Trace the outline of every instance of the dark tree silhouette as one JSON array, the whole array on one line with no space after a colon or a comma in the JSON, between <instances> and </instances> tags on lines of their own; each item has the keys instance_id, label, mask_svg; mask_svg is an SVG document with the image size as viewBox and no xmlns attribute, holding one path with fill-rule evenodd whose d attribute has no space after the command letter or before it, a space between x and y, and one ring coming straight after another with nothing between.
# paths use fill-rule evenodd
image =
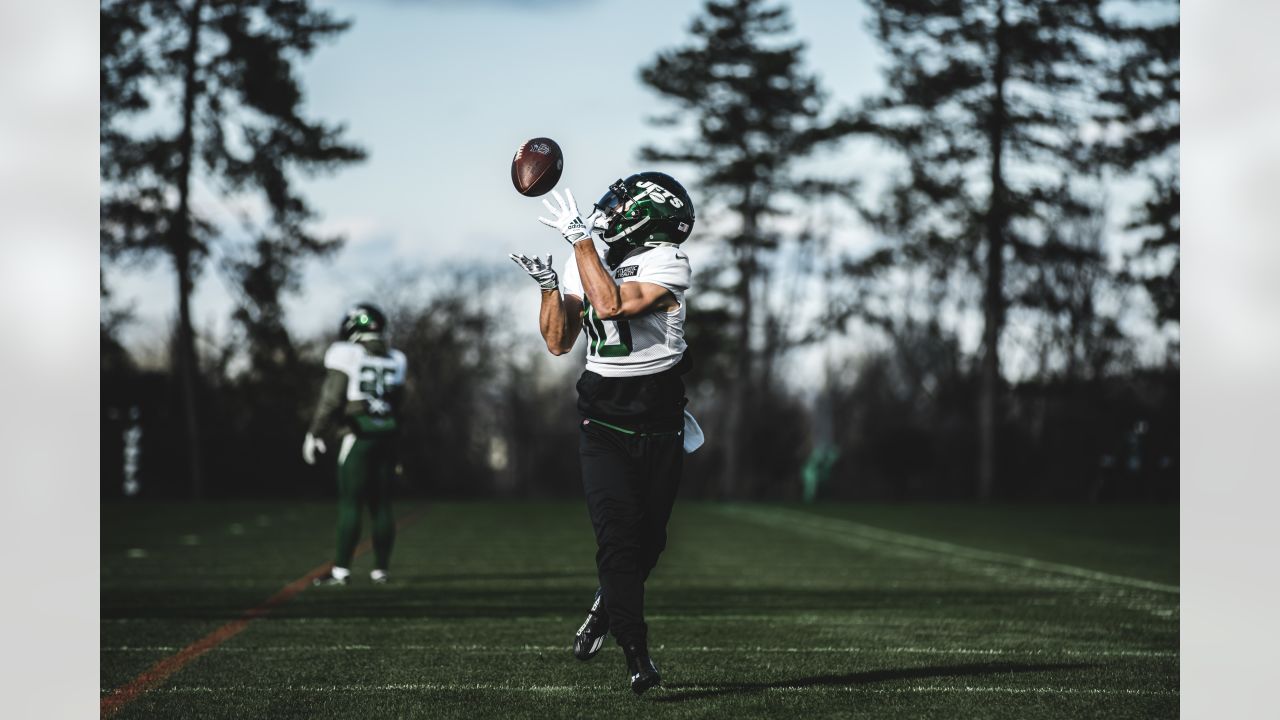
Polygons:
<instances>
[{"instance_id":1,"label":"dark tree silhouette","mask_svg":"<svg viewBox=\"0 0 1280 720\"><path fill-rule=\"evenodd\" d=\"M1162 22L1142 24L1116 19L1107 24L1106 35L1117 52L1112 53L1102 98L1106 110L1097 118L1109 130L1116 130L1116 139L1103 148L1103 158L1124 172L1144 173L1148 184L1148 196L1131 214L1129 229L1138 232L1143 242L1131 259L1131 274L1145 287L1153 303L1158 324L1179 322L1180 254L1180 196L1178 151L1180 132L1180 57L1178 4L1167 0L1157 0L1149 5L1173 18Z\"/></svg>"},{"instance_id":2,"label":"dark tree silhouette","mask_svg":"<svg viewBox=\"0 0 1280 720\"><path fill-rule=\"evenodd\" d=\"M250 374L257 380L267 380L277 375L296 373L298 356L285 324L284 295L299 288L298 263L300 253L286 244L259 239L249 251L226 261L224 271L236 281L240 297L231 315L238 331L237 346L247 350Z\"/></svg>"},{"instance_id":3,"label":"dark tree silhouette","mask_svg":"<svg viewBox=\"0 0 1280 720\"><path fill-rule=\"evenodd\" d=\"M1107 267L1104 259L1105 217L1102 207L1103 197L1083 207L1094 206L1092 211L1065 213L1048 226L1053 244L1074 250L1051 262L1042 262L1027 268L1010 299L1012 311L1026 314L1024 326L1033 329L1031 337L1022 338L1023 346L1037 357L1033 376L1041 381L1060 379L1070 383L1093 383L1134 370L1133 342L1122 332L1118 313L1124 306L1123 297L1130 284Z\"/></svg>"},{"instance_id":4,"label":"dark tree silhouette","mask_svg":"<svg viewBox=\"0 0 1280 720\"><path fill-rule=\"evenodd\" d=\"M132 369L133 361L120 339L120 334L124 326L132 322L132 308L116 307L112 301L112 294L100 272L100 371L105 376L121 373Z\"/></svg>"},{"instance_id":5,"label":"dark tree silhouette","mask_svg":"<svg viewBox=\"0 0 1280 720\"><path fill-rule=\"evenodd\" d=\"M294 73L294 63L313 52L318 42L339 35L349 25L301 0L103 0L101 7L101 241L104 255L111 259L165 255L173 263L177 284L178 312L175 372L183 403L192 495L202 494L201 438L196 403L198 369L190 306L191 293L220 229L195 206L193 183L198 177L220 195L253 194L266 203L258 242L268 244L272 257L293 260L331 250L340 239L319 237L306 228L314 213L294 187L295 172L331 170L364 157L361 150L342 141L342 128L305 118L302 114L303 91Z\"/></svg>"},{"instance_id":6,"label":"dark tree silhouette","mask_svg":"<svg viewBox=\"0 0 1280 720\"><path fill-rule=\"evenodd\" d=\"M928 274L935 288L934 307L945 296L980 297L982 319L978 424L977 496L990 498L997 478L997 438L1004 388L999 348L1011 299L1035 297L1010 283L1028 283L1024 271L1048 263L1102 260L1093 249L1072 245L1052 227L1063 215L1078 216L1094 209L1079 198L1079 180L1095 173L1079 140L1096 66L1090 52L1100 0L868 0L873 16L871 25L890 61L885 71L886 92L865 102L861 119L905 161L905 171L893 179L881 203L863 213L891 244L849 268L857 278L882 278L906 268Z\"/></svg>"},{"instance_id":7,"label":"dark tree silhouette","mask_svg":"<svg viewBox=\"0 0 1280 720\"><path fill-rule=\"evenodd\" d=\"M211 455L207 468L221 479L217 491L221 497L276 478L310 479L297 451L298 439L305 434L315 402L315 389L319 382L318 363L311 363L299 352L285 325L284 295L299 288L299 261L303 253L283 243L261 238L247 247L224 251L221 269L234 286L236 302L231 315L232 331L224 338L216 365L205 364L202 380L211 391L204 414L211 422L204 436ZM241 453L255 460L246 468L238 468L226 458Z\"/></svg>"},{"instance_id":8,"label":"dark tree silhouette","mask_svg":"<svg viewBox=\"0 0 1280 720\"><path fill-rule=\"evenodd\" d=\"M406 470L441 496L456 496L476 492L476 487L491 492L494 470L488 461L495 439L506 436L502 429L503 401L508 390L506 367L509 345L500 334L506 313L494 291L495 271L491 266L439 268L429 283L406 276L393 278L383 290L374 294L387 312L391 344L406 353L408 364L403 416L402 454ZM517 447L502 448L515 456Z\"/></svg>"},{"instance_id":9,"label":"dark tree silhouette","mask_svg":"<svg viewBox=\"0 0 1280 720\"><path fill-rule=\"evenodd\" d=\"M787 9L758 0L710 0L690 26L691 43L662 53L641 71L641 80L676 107L674 114L654 119L657 127L673 129L671 141L642 150L643 160L687 164L696 170L700 217L706 217L709 203L719 204L737 220L737 230L726 239L732 254L732 296L728 308L736 335L721 490L721 495L734 496L745 490L747 428L743 425L752 414L753 397L765 380L756 361L761 352L757 339L763 314L758 312L763 301L756 286L765 274L763 256L776 250L783 236L768 224L770 219L790 212L788 203L797 199L814 200L825 194L847 192L849 183L797 177L795 164L848 132L845 121L823 118L825 99L816 77L803 69L804 44L792 39ZM692 126L692 132L681 133L680 124Z\"/></svg>"}]
</instances>

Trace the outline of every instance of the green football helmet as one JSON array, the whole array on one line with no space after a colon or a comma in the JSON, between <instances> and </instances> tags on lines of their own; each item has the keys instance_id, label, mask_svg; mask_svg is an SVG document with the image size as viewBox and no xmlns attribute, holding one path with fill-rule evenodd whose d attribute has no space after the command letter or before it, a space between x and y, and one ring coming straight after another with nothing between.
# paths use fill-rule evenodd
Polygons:
<instances>
[{"instance_id":1,"label":"green football helmet","mask_svg":"<svg viewBox=\"0 0 1280 720\"><path fill-rule=\"evenodd\" d=\"M340 337L344 340L351 341L374 336L380 336L386 328L386 318L383 312L376 306L370 303L356 303L346 314L340 326Z\"/></svg>"},{"instance_id":2,"label":"green football helmet","mask_svg":"<svg viewBox=\"0 0 1280 720\"><path fill-rule=\"evenodd\" d=\"M678 245L684 242L691 233L695 220L693 203L685 188L671 176L658 172L642 172L617 181L610 186L608 191L595 203L595 207L601 214L594 225L603 231L602 239L611 245L620 241L632 246L637 246L667 243Z\"/></svg>"}]
</instances>

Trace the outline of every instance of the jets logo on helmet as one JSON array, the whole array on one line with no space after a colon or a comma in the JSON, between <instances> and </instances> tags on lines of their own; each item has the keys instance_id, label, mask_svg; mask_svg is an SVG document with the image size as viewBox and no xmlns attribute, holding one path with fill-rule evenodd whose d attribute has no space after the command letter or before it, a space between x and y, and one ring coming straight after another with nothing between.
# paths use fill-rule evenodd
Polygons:
<instances>
[{"instance_id":1,"label":"jets logo on helmet","mask_svg":"<svg viewBox=\"0 0 1280 720\"><path fill-rule=\"evenodd\" d=\"M603 239L610 244L621 241L634 246L666 243L678 245L687 239L692 230L695 218L693 204L685 188L671 176L657 172L643 172L615 182L594 206L602 214L596 226L603 230Z\"/></svg>"},{"instance_id":2,"label":"jets logo on helmet","mask_svg":"<svg viewBox=\"0 0 1280 720\"><path fill-rule=\"evenodd\" d=\"M643 192L635 199L639 199L647 195L652 198L654 202L661 204L669 201L673 207L678 209L683 207L683 201L670 191L654 182L647 180L636 182L636 187L643 189Z\"/></svg>"},{"instance_id":3,"label":"jets logo on helmet","mask_svg":"<svg viewBox=\"0 0 1280 720\"><path fill-rule=\"evenodd\" d=\"M340 326L340 337L345 340L352 341L379 335L383 332L386 326L386 318L382 311L372 303L360 303L353 306L347 313Z\"/></svg>"}]
</instances>

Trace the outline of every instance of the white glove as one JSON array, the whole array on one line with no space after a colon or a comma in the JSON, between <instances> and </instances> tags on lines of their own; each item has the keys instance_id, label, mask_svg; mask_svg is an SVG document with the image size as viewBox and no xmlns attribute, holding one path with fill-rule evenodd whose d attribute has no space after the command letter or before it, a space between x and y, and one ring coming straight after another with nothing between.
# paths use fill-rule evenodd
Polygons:
<instances>
[{"instance_id":1,"label":"white glove","mask_svg":"<svg viewBox=\"0 0 1280 720\"><path fill-rule=\"evenodd\" d=\"M609 228L609 224L605 213L601 210L597 208L584 220L589 233L593 234L601 233Z\"/></svg>"},{"instance_id":2,"label":"white glove","mask_svg":"<svg viewBox=\"0 0 1280 720\"><path fill-rule=\"evenodd\" d=\"M307 433L302 450L302 455L305 462L309 465L315 465L317 454L324 454L327 450L326 446L323 439L315 437L311 433Z\"/></svg>"},{"instance_id":3,"label":"white glove","mask_svg":"<svg viewBox=\"0 0 1280 720\"><path fill-rule=\"evenodd\" d=\"M552 267L552 255L548 255L545 263L537 256L530 258L522 254L512 254L508 256L524 269L539 285L543 291L552 291L558 287L558 279L557 274Z\"/></svg>"},{"instance_id":4,"label":"white glove","mask_svg":"<svg viewBox=\"0 0 1280 720\"><path fill-rule=\"evenodd\" d=\"M566 188L567 204L557 191L551 191L559 207L554 206L544 198L543 203L555 219L539 217L539 221L560 231L567 241L571 244L590 236L590 230L580 215L571 191Z\"/></svg>"}]
</instances>

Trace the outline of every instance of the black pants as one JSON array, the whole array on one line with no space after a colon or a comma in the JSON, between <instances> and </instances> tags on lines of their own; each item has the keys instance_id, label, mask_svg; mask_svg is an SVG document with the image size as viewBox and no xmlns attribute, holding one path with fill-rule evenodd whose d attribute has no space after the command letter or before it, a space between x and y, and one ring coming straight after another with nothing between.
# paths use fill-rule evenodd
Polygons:
<instances>
[{"instance_id":1,"label":"black pants","mask_svg":"<svg viewBox=\"0 0 1280 720\"><path fill-rule=\"evenodd\" d=\"M585 419L580 428L580 455L585 495L598 546L596 561L611 632L620 645L646 644L647 628L644 618L644 583L666 546L666 529L680 482L683 459L683 435L679 432L631 435Z\"/></svg>"}]
</instances>

